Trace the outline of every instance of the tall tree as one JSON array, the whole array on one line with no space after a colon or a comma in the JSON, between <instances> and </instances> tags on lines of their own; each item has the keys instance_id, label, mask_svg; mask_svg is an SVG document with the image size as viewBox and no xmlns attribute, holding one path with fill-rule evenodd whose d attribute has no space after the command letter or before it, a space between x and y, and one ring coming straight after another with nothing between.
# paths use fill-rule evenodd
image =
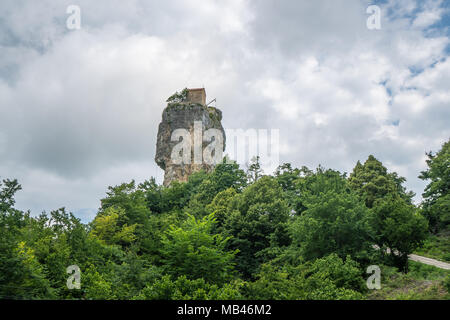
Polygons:
<instances>
[{"instance_id":1,"label":"tall tree","mask_svg":"<svg viewBox=\"0 0 450 320\"><path fill-rule=\"evenodd\" d=\"M430 231L434 233L447 228L450 224L450 140L443 144L441 150L434 154L431 152L427 153L428 158L426 161L428 168L427 170L421 172L420 178L429 182L423 194L423 213L428 220Z\"/></svg>"},{"instance_id":2,"label":"tall tree","mask_svg":"<svg viewBox=\"0 0 450 320\"><path fill-rule=\"evenodd\" d=\"M390 195L383 199L378 199L375 203L372 209L371 224L375 232L375 242L380 248L382 253L390 251L390 254L386 256L387 260L391 260L403 272L408 272L408 255L421 245L425 239L427 234L427 220L417 211L415 207L407 203L403 199Z\"/></svg>"},{"instance_id":3,"label":"tall tree","mask_svg":"<svg viewBox=\"0 0 450 320\"><path fill-rule=\"evenodd\" d=\"M260 158L261 157L257 156L251 159L251 162L248 168L247 174L249 182L256 182L262 175L263 171L261 167Z\"/></svg>"},{"instance_id":4,"label":"tall tree","mask_svg":"<svg viewBox=\"0 0 450 320\"><path fill-rule=\"evenodd\" d=\"M28 215L14 208L15 201L14 194L22 188L16 180L9 180L7 179L0 182L0 286L0 299L27 299L54 298L55 296L49 282L45 277L45 273L43 267L38 261L33 250L26 242L22 240L22 230L26 225Z\"/></svg>"},{"instance_id":5,"label":"tall tree","mask_svg":"<svg viewBox=\"0 0 450 320\"><path fill-rule=\"evenodd\" d=\"M217 194L229 188L231 188L237 192L241 192L247 183L245 172L239 168L239 165L234 162L230 163L225 163L226 159L224 158L223 162L217 165L212 173L208 174L204 180L197 187L195 194L192 195L186 212L187 212L197 217L202 217L207 215L206 206L211 203Z\"/></svg>"},{"instance_id":6,"label":"tall tree","mask_svg":"<svg viewBox=\"0 0 450 320\"><path fill-rule=\"evenodd\" d=\"M288 206L281 188L273 177L263 176L263 177L245 189L242 194L234 196L228 209L227 217L224 224L224 233L232 236L230 243L230 248L240 250L236 257L237 265L237 269L243 273L244 277L249 278L256 272L261 263L265 262L271 259L271 255L270 251L275 248L288 245L290 243L290 239L287 233L287 223L289 216L289 211Z\"/></svg>"},{"instance_id":7,"label":"tall tree","mask_svg":"<svg viewBox=\"0 0 450 320\"><path fill-rule=\"evenodd\" d=\"M226 238L219 234L213 234L212 229L215 222L213 213L199 220L192 216L189 216L186 222L180 227L172 226L166 233L163 239L161 251L163 259L163 266L165 271L169 274L176 277L184 275L191 279L203 279L207 282L221 284L228 280L232 277L233 267L233 259L236 251L227 251L225 247L230 238Z\"/></svg>"},{"instance_id":8,"label":"tall tree","mask_svg":"<svg viewBox=\"0 0 450 320\"><path fill-rule=\"evenodd\" d=\"M325 257L294 266L286 265L281 266L277 263L272 262L263 265L254 282L250 282L248 286L248 295L254 299L277 300L329 300L341 300L362 299L363 295L360 292L364 291L364 282L361 276L361 271L358 264L349 257L342 259L337 254L331 254Z\"/></svg>"},{"instance_id":9,"label":"tall tree","mask_svg":"<svg viewBox=\"0 0 450 320\"><path fill-rule=\"evenodd\" d=\"M357 192L365 202L366 206L371 209L370 224L373 231L373 241L381 248L380 252L383 253L389 251L393 253L384 258L391 261L402 271L408 272L408 254L420 245L426 236L425 232L427 224L425 220L412 204L413 193L407 191L403 184L406 180L395 172L388 173L387 168L379 161L374 157L371 154L363 166L358 160L358 162L349 178L349 182L353 190Z\"/></svg>"},{"instance_id":10,"label":"tall tree","mask_svg":"<svg viewBox=\"0 0 450 320\"><path fill-rule=\"evenodd\" d=\"M293 245L300 249L302 256L307 260L313 260L335 252L344 259L348 254L357 259L365 259L370 248L370 242L371 236L368 217L369 210L360 199L356 193L352 192L344 175L332 170L325 170L319 167L316 173L308 177L302 181L300 200L305 208L290 226L291 235L293 239Z\"/></svg>"},{"instance_id":11,"label":"tall tree","mask_svg":"<svg viewBox=\"0 0 450 320\"><path fill-rule=\"evenodd\" d=\"M405 178L401 177L396 173L388 173L387 168L383 166L383 164L372 155L370 155L363 165L358 161L349 178L350 185L364 200L368 208L372 208L375 201L383 198L389 194L395 194L411 204L413 195L415 194L410 191L408 192L403 185Z\"/></svg>"}]
</instances>

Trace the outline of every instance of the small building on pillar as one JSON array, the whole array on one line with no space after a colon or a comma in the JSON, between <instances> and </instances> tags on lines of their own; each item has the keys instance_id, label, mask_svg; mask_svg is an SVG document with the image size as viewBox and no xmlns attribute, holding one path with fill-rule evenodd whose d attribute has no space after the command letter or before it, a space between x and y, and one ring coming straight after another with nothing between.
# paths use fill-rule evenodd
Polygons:
<instances>
[{"instance_id":1,"label":"small building on pillar","mask_svg":"<svg viewBox=\"0 0 450 320\"><path fill-rule=\"evenodd\" d=\"M188 89L187 100L187 102L196 103L203 105L206 105L206 92L204 88L194 88L192 89Z\"/></svg>"}]
</instances>

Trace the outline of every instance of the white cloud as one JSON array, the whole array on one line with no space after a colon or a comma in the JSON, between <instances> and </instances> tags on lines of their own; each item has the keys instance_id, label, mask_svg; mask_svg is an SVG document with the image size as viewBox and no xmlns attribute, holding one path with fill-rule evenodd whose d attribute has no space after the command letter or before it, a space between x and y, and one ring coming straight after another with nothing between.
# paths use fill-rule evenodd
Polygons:
<instances>
[{"instance_id":1,"label":"white cloud","mask_svg":"<svg viewBox=\"0 0 450 320\"><path fill-rule=\"evenodd\" d=\"M371 31L366 28L366 1L254 1L169 1L164 3L144 1L79 1L82 15L82 29L75 31L65 30L66 4L50 0L19 5L16 1L2 1L0 13L0 176L18 178L25 189L18 195L18 206L38 212L63 206L86 215L96 208L108 185L136 179L141 180L157 175L161 180L162 172L154 163L156 133L166 98L176 90L186 87L206 86L208 98L216 98L224 116L223 123L226 128L279 128L281 137L281 161L314 167L319 164L345 171L351 170L357 160L365 160L370 153L408 178L408 186L420 194L424 184L416 177L425 166L424 151L437 150L449 136L449 110L450 64L445 49L449 42L448 37L436 30L431 37L429 29L443 14L440 1L389 1L382 6L382 30Z\"/></svg>"}]
</instances>

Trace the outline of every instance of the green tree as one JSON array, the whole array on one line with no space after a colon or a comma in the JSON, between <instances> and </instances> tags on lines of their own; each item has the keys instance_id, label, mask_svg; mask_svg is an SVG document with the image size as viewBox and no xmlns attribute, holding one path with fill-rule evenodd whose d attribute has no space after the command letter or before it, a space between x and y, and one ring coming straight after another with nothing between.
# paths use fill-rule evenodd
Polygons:
<instances>
[{"instance_id":1,"label":"green tree","mask_svg":"<svg viewBox=\"0 0 450 320\"><path fill-rule=\"evenodd\" d=\"M367 207L372 208L376 200L381 199L390 194L395 194L405 200L406 202L411 203L414 195L411 191L408 192L403 185L405 178L401 177L396 173L388 173L386 167L371 154L363 165L358 161L349 178L350 185L364 200Z\"/></svg>"},{"instance_id":2,"label":"green tree","mask_svg":"<svg viewBox=\"0 0 450 320\"><path fill-rule=\"evenodd\" d=\"M247 172L247 176L250 183L253 183L257 181L262 175L263 171L261 167L260 158L261 157L257 156L252 158Z\"/></svg>"},{"instance_id":3,"label":"green tree","mask_svg":"<svg viewBox=\"0 0 450 320\"><path fill-rule=\"evenodd\" d=\"M150 180L145 181L139 185L139 189L144 190L145 196L147 202L147 206L151 212L156 213L161 213L164 211L163 192L163 186L157 185L155 178L152 177Z\"/></svg>"},{"instance_id":4,"label":"green tree","mask_svg":"<svg viewBox=\"0 0 450 320\"><path fill-rule=\"evenodd\" d=\"M248 187L240 194L233 198L227 210L224 226L224 233L233 237L229 244L229 248L234 250L239 248L239 252L236 257L237 268L247 279L256 272L260 264L269 260L273 257L272 252L278 248L289 245L290 239L287 233L287 225L289 217L289 209L284 197L283 191L274 178L268 176L264 176Z\"/></svg>"},{"instance_id":5,"label":"green tree","mask_svg":"<svg viewBox=\"0 0 450 320\"><path fill-rule=\"evenodd\" d=\"M427 153L428 158L426 161L428 168L427 170L421 172L419 178L420 178L429 182L422 195L424 200L422 204L423 208L423 212L429 223L430 232L436 233L447 228L450 224L450 140L443 144L441 150L434 154L431 152Z\"/></svg>"},{"instance_id":6,"label":"green tree","mask_svg":"<svg viewBox=\"0 0 450 320\"><path fill-rule=\"evenodd\" d=\"M227 218L227 215L229 211L230 203L232 203L234 199L238 193L232 187L220 192L216 195L211 203L206 207L206 211L213 214L217 222L214 225L214 230L218 233L224 232L224 225Z\"/></svg>"},{"instance_id":7,"label":"green tree","mask_svg":"<svg viewBox=\"0 0 450 320\"><path fill-rule=\"evenodd\" d=\"M62 298L81 298L79 290L69 290L66 285L67 276L66 268L70 265L75 264L82 267L87 263L90 258L86 226L81 223L72 213L66 211L64 207L57 210L51 211L49 215L43 213L37 217L25 217L26 224L21 230L21 237L26 244L33 252L33 254L43 269L46 277L57 295Z\"/></svg>"},{"instance_id":8,"label":"green tree","mask_svg":"<svg viewBox=\"0 0 450 320\"><path fill-rule=\"evenodd\" d=\"M313 172L304 166L300 169L294 168L289 163L285 163L277 168L275 172L275 178L282 188L286 196L289 207L292 211L292 213L298 214L302 212L305 208L302 204L299 196L303 188L302 181L313 174Z\"/></svg>"},{"instance_id":9,"label":"green tree","mask_svg":"<svg viewBox=\"0 0 450 320\"><path fill-rule=\"evenodd\" d=\"M293 241L293 245L299 249L303 257L307 260L313 260L336 252L342 259L349 255L357 259L366 259L370 248L371 232L369 224L369 210L354 192L349 187L345 176L336 171L319 168L316 173L306 178L302 183L301 202L306 209L295 220L291 225L290 230Z\"/></svg>"},{"instance_id":10,"label":"green tree","mask_svg":"<svg viewBox=\"0 0 450 320\"><path fill-rule=\"evenodd\" d=\"M179 103L187 100L188 90L186 87L179 92L177 91L166 100L166 102L171 103Z\"/></svg>"},{"instance_id":11,"label":"green tree","mask_svg":"<svg viewBox=\"0 0 450 320\"><path fill-rule=\"evenodd\" d=\"M218 164L208 178L213 182L214 188L212 191L214 195L221 191L231 188L235 189L237 192L241 192L247 185L245 172L239 168L239 165L235 162L233 162L224 158L222 163ZM199 191L201 192L204 190L200 189Z\"/></svg>"},{"instance_id":12,"label":"green tree","mask_svg":"<svg viewBox=\"0 0 450 320\"><path fill-rule=\"evenodd\" d=\"M139 300L233 300L244 299L240 291L244 283L240 281L235 281L221 285L207 283L203 278L192 280L183 275L173 280L170 276L166 275L161 278L161 279L146 286L134 299Z\"/></svg>"},{"instance_id":13,"label":"green tree","mask_svg":"<svg viewBox=\"0 0 450 320\"><path fill-rule=\"evenodd\" d=\"M9 180L7 179L0 182L0 287L0 298L6 299L33 299L54 298L55 296L49 282L46 278L45 271L37 259L34 251L22 238L22 230L26 225L29 218L29 213L25 214L21 211L14 208L15 202L14 194L22 188L16 180Z\"/></svg>"},{"instance_id":14,"label":"green tree","mask_svg":"<svg viewBox=\"0 0 450 320\"><path fill-rule=\"evenodd\" d=\"M376 233L374 240L376 244L380 247L382 253L386 252L388 248L391 253L387 256L388 260L392 260L397 267L404 272L408 272L408 255L413 252L416 248L420 246L427 236L427 221L413 206L407 203L403 199L393 196L389 196L384 199L380 199L376 201L372 210L371 223Z\"/></svg>"},{"instance_id":15,"label":"green tree","mask_svg":"<svg viewBox=\"0 0 450 320\"><path fill-rule=\"evenodd\" d=\"M131 225L135 224L144 225L150 213L148 208L144 191L138 188L137 187L134 180L129 183L124 183L118 186L112 187L108 187L107 196L106 198L101 199L101 208L100 213L111 207L117 208L121 208L124 210L124 214L120 216L120 218L118 222L121 227L123 224Z\"/></svg>"},{"instance_id":16,"label":"green tree","mask_svg":"<svg viewBox=\"0 0 450 320\"><path fill-rule=\"evenodd\" d=\"M142 253L152 256L157 255L157 250L155 247L158 242L158 236L159 230L152 230L151 218L154 214L149 209L145 190L136 185L134 180L129 183L124 183L118 186L108 188L107 197L101 200L101 207L97 216L103 216L113 209L120 213L114 223L118 229L123 231L122 237L131 237L126 241L122 241L122 246L135 240L137 246Z\"/></svg>"},{"instance_id":17,"label":"green tree","mask_svg":"<svg viewBox=\"0 0 450 320\"><path fill-rule=\"evenodd\" d=\"M110 282L106 280L102 274L98 272L98 271L94 265L90 265L82 274L82 280L81 287L84 293L84 298L90 300L110 300L116 298L112 291L111 284Z\"/></svg>"},{"instance_id":18,"label":"green tree","mask_svg":"<svg viewBox=\"0 0 450 320\"><path fill-rule=\"evenodd\" d=\"M43 267L37 260L32 249L27 246L25 242L21 241L16 248L16 252L19 263L16 267L15 273L20 272L20 282L10 282L6 286L9 290L13 289L13 292L8 294L14 295L9 298L20 299L37 299L54 298L54 290L50 287L50 283L46 277Z\"/></svg>"},{"instance_id":19,"label":"green tree","mask_svg":"<svg viewBox=\"0 0 450 320\"><path fill-rule=\"evenodd\" d=\"M91 235L98 238L102 243L110 245L117 244L123 244L127 245L131 243L136 240L136 235L134 234L137 224L129 225L125 224L121 226L118 225L118 221L121 220L122 216L125 215L125 209L113 207L109 207L103 211L101 215L97 215L93 221L92 226Z\"/></svg>"},{"instance_id":20,"label":"green tree","mask_svg":"<svg viewBox=\"0 0 450 320\"><path fill-rule=\"evenodd\" d=\"M204 180L199 184L191 198L186 212L197 217L204 217L207 213L206 206L211 203L217 194L229 188L231 188L237 192L241 192L246 185L246 176L244 171L240 169L238 164L234 163L225 163L226 159L224 158L223 162L217 165L212 173L208 174Z\"/></svg>"},{"instance_id":21,"label":"green tree","mask_svg":"<svg viewBox=\"0 0 450 320\"><path fill-rule=\"evenodd\" d=\"M368 160L362 165L358 162L349 178L349 182L352 187L364 200L367 207L371 209L370 225L373 231L373 240L381 249L381 255L390 250L395 253L383 258L390 260L399 268L406 273L408 269L408 254L410 253L422 243L426 235L424 228L427 224L424 218L420 215L412 204L413 192L407 192L403 184L406 180L402 177L400 177L394 172L389 174L383 164L372 156L369 156Z\"/></svg>"},{"instance_id":22,"label":"green tree","mask_svg":"<svg viewBox=\"0 0 450 320\"><path fill-rule=\"evenodd\" d=\"M117 299L130 299L137 295L147 284L155 282L161 278L161 268L151 264L151 262L144 256L135 253L139 250L127 250L119 263L115 263L112 261L108 261L104 269L99 271L108 281L110 283L111 291Z\"/></svg>"},{"instance_id":23,"label":"green tree","mask_svg":"<svg viewBox=\"0 0 450 320\"><path fill-rule=\"evenodd\" d=\"M308 299L317 300L332 299L337 300L362 299L363 295L360 293L364 291L364 283L359 265L349 257L344 260L338 257L335 253L313 261L293 266L287 265L279 266L278 263L270 263L264 264L257 276L257 280L248 284L246 288L246 294L250 299L281 300L299 300Z\"/></svg>"},{"instance_id":24,"label":"green tree","mask_svg":"<svg viewBox=\"0 0 450 320\"><path fill-rule=\"evenodd\" d=\"M230 279L233 275L233 258L237 251L226 251L225 247L230 238L225 238L220 234L213 234L212 231L215 221L213 213L199 220L192 216L189 216L185 223L180 227L171 226L162 240L162 245L161 252L163 259L163 267L165 272L176 277L184 275L190 279L196 279L203 278L206 282L220 284Z\"/></svg>"}]
</instances>

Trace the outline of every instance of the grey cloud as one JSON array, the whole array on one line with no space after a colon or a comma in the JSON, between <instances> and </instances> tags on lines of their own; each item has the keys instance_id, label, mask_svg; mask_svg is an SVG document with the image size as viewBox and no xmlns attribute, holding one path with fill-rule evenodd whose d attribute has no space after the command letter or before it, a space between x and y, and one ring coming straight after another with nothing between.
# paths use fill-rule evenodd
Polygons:
<instances>
[{"instance_id":1,"label":"grey cloud","mask_svg":"<svg viewBox=\"0 0 450 320\"><path fill-rule=\"evenodd\" d=\"M166 98L175 91L188 86L206 86L208 99L217 98L217 106L223 110L225 128L279 128L282 141L287 147L280 161L315 167L319 164L345 171L351 170L357 160L364 161L370 153L407 176L409 187L420 194L424 184L416 177L425 164L422 158L425 151L436 150L449 135L447 103L443 97L450 85L444 63L429 67L446 56L445 49L449 39L443 34L425 35L421 27L410 28L416 1L403 1L401 5L389 1L382 7L392 13L383 19L383 29L374 33L366 29L368 1L250 1L204 2L182 1L78 1L82 11L82 29L69 32L65 27L67 2L47 0L38 2L24 1L2 1L0 13L0 173L3 177L18 177L25 189L17 198L22 209L31 208L35 212L66 206L84 216L92 215L107 186L136 178L141 181L152 176L162 177L162 173L153 162L157 127ZM408 109L407 86L415 86L418 104L424 102L427 106L415 113ZM413 66L422 68L423 72L413 77L408 69ZM394 120L401 120L398 127L388 124ZM393 92L390 98L382 83ZM435 10L434 6L421 10Z\"/></svg>"},{"instance_id":2,"label":"grey cloud","mask_svg":"<svg viewBox=\"0 0 450 320\"><path fill-rule=\"evenodd\" d=\"M252 8L255 13L255 17L251 24L256 44L269 50L280 48L284 54L294 57L307 51L318 55L327 55L332 52L347 50L355 45L361 36L369 35L366 25L367 14L366 16L367 1L324 0L319 3L311 1L285 1L265 0L252 2Z\"/></svg>"}]
</instances>

